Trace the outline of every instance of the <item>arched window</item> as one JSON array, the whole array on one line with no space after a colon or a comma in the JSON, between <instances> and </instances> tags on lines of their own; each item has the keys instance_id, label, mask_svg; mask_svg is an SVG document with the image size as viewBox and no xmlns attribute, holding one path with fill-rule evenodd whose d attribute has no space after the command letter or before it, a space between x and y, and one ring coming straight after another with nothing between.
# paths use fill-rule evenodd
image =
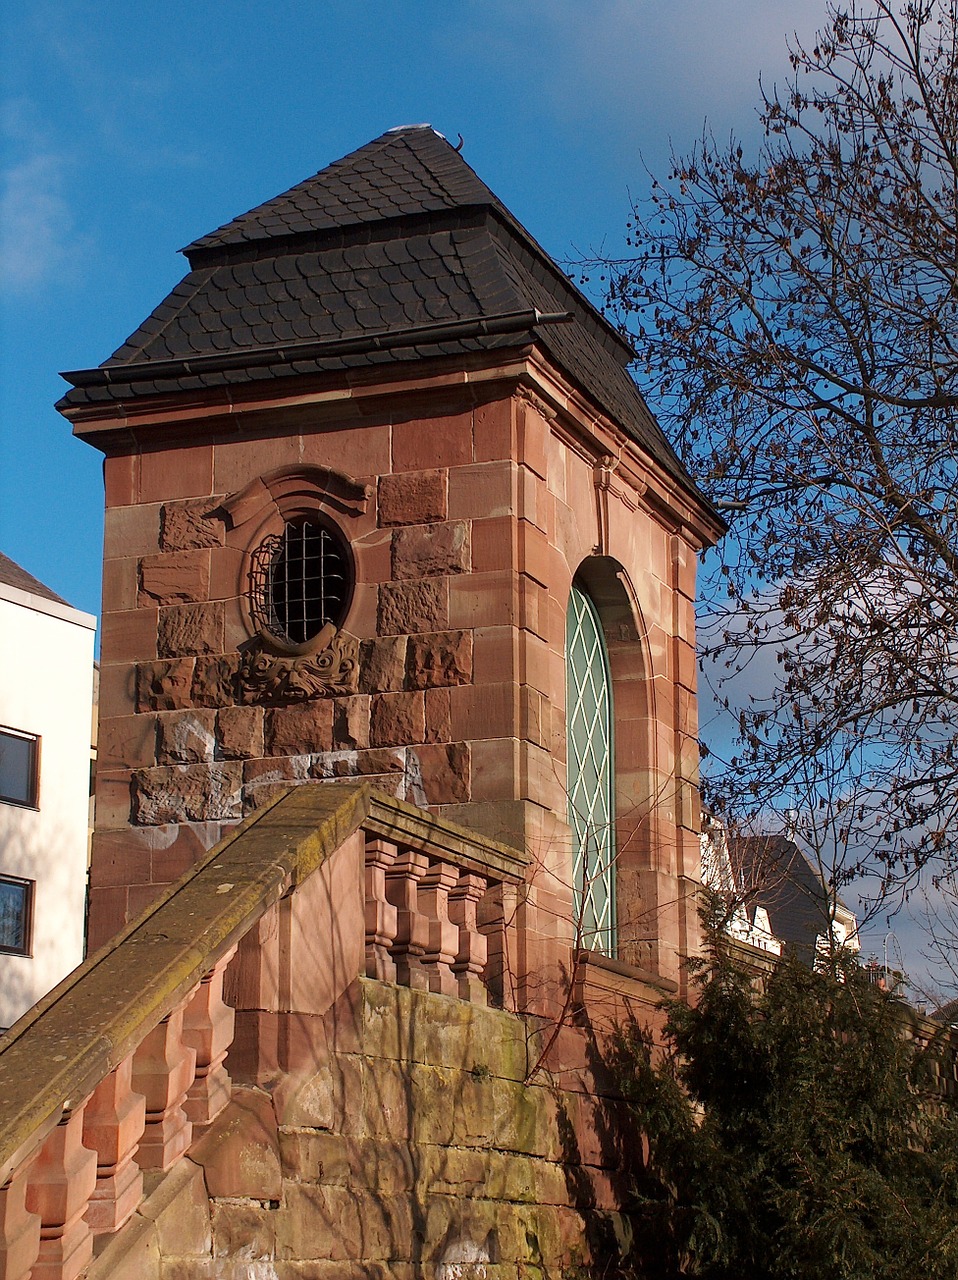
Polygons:
<instances>
[{"instance_id":1,"label":"arched window","mask_svg":"<svg viewBox=\"0 0 958 1280\"><path fill-rule=\"evenodd\" d=\"M612 692L606 645L598 613L589 596L573 584L567 614L566 652L567 766L568 814L573 837L574 898L579 945L614 956L616 951L614 785Z\"/></svg>"}]
</instances>

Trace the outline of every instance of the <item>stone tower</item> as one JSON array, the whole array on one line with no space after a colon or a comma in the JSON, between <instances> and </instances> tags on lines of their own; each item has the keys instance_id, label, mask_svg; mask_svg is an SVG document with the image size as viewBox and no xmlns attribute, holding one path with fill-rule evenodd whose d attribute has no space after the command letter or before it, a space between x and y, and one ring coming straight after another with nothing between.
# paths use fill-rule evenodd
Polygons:
<instances>
[{"instance_id":1,"label":"stone tower","mask_svg":"<svg viewBox=\"0 0 958 1280\"><path fill-rule=\"evenodd\" d=\"M80 436L105 453L106 506L99 756L90 897L90 945L106 940L238 821L289 784L362 776L401 798L522 849L530 863L520 913L519 999L530 1008L580 947L593 948L591 972L635 970L667 983L681 981L681 955L696 944L695 890L699 865L693 596L696 553L720 533L720 523L689 480L627 374L631 351L440 134L423 125L392 131L186 248L190 273L101 367L65 375L73 387L59 405Z\"/></svg>"}]
</instances>

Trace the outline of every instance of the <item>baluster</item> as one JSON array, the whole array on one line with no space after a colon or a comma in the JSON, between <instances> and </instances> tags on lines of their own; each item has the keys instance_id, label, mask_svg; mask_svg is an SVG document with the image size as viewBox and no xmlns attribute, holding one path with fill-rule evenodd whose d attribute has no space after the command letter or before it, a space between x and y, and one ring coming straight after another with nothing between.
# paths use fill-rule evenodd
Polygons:
<instances>
[{"instance_id":1,"label":"baluster","mask_svg":"<svg viewBox=\"0 0 958 1280\"><path fill-rule=\"evenodd\" d=\"M186 1046L194 1050L196 1055L195 1077L189 1089L184 1109L193 1125L206 1126L225 1108L231 1097L231 1080L225 1065L225 1059L233 1039L235 1016L234 1010L223 999L224 971L237 950L234 946L203 979L186 1007L183 1024L183 1039Z\"/></svg>"},{"instance_id":2,"label":"baluster","mask_svg":"<svg viewBox=\"0 0 958 1280\"><path fill-rule=\"evenodd\" d=\"M365 971L367 977L390 982L396 981L396 964L389 952L396 939L398 924L398 909L387 899L386 876L398 853L396 844L377 838L368 838L365 847Z\"/></svg>"},{"instance_id":3,"label":"baluster","mask_svg":"<svg viewBox=\"0 0 958 1280\"><path fill-rule=\"evenodd\" d=\"M482 1004L487 1002L486 989L481 979L488 956L487 938L479 931L477 920L478 903L486 891L487 881L483 875L463 871L449 896L449 918L459 928L459 945L451 971L457 976L459 996L463 999Z\"/></svg>"},{"instance_id":4,"label":"baluster","mask_svg":"<svg viewBox=\"0 0 958 1280\"><path fill-rule=\"evenodd\" d=\"M0 1280L26 1280L39 1254L41 1221L39 1214L28 1211L26 1204L27 1183L32 1164L28 1162L13 1172L0 1189Z\"/></svg>"},{"instance_id":5,"label":"baluster","mask_svg":"<svg viewBox=\"0 0 958 1280\"><path fill-rule=\"evenodd\" d=\"M183 1016L188 997L148 1034L134 1054L132 1087L146 1098L146 1126L136 1157L140 1169L166 1171L188 1148L192 1139L192 1126L184 1108L187 1093L194 1079L196 1053L183 1042Z\"/></svg>"},{"instance_id":6,"label":"baluster","mask_svg":"<svg viewBox=\"0 0 958 1280\"><path fill-rule=\"evenodd\" d=\"M418 883L428 868L427 856L407 848L401 852L386 873L386 892L388 900L397 910L397 928L393 951L398 983L422 990L428 990L428 977L422 967L422 959L429 940L429 922L418 909Z\"/></svg>"},{"instance_id":7,"label":"baluster","mask_svg":"<svg viewBox=\"0 0 958 1280\"><path fill-rule=\"evenodd\" d=\"M478 904L477 917L479 931L486 938L488 953L483 975L484 985L493 1003L506 1009L515 1010L516 1005L508 946L509 936L517 908L517 890L515 885L501 883L491 885Z\"/></svg>"},{"instance_id":8,"label":"baluster","mask_svg":"<svg viewBox=\"0 0 958 1280\"><path fill-rule=\"evenodd\" d=\"M130 1218L143 1197L143 1177L134 1157L145 1126L146 1098L132 1090L132 1054L99 1084L87 1104L84 1114L83 1144L97 1153L97 1179L86 1213L86 1222L95 1234L116 1231Z\"/></svg>"},{"instance_id":9,"label":"baluster","mask_svg":"<svg viewBox=\"0 0 958 1280\"><path fill-rule=\"evenodd\" d=\"M93 1233L84 1218L97 1178L97 1155L82 1145L84 1103L65 1111L58 1124L49 1134L29 1172L25 1201L27 1209L40 1216L40 1245L37 1260L30 1273L31 1280L76 1280L92 1259Z\"/></svg>"},{"instance_id":10,"label":"baluster","mask_svg":"<svg viewBox=\"0 0 958 1280\"><path fill-rule=\"evenodd\" d=\"M447 995L458 995L458 980L451 969L459 950L459 929L449 918L449 894L458 881L458 869L447 862L436 861L419 883L419 903L428 921L428 940L423 960L427 970L430 991Z\"/></svg>"}]
</instances>

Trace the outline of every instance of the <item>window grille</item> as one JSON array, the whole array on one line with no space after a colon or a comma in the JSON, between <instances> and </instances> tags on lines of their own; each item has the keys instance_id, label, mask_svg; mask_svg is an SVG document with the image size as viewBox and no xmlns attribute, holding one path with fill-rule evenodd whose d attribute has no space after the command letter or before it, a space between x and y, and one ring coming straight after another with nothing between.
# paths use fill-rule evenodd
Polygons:
<instances>
[{"instance_id":1,"label":"window grille","mask_svg":"<svg viewBox=\"0 0 958 1280\"><path fill-rule=\"evenodd\" d=\"M348 607L351 578L348 552L343 542L325 525L305 520L296 523L286 522L282 533L267 537L252 556L250 604L256 624L288 644L299 645L313 638L326 624L341 625Z\"/></svg>"},{"instance_id":2,"label":"window grille","mask_svg":"<svg viewBox=\"0 0 958 1280\"><path fill-rule=\"evenodd\" d=\"M614 956L616 947L615 864L612 715L612 696L607 653L598 613L589 597L573 585L567 615L567 690L568 814L573 836L574 903L581 946Z\"/></svg>"}]
</instances>

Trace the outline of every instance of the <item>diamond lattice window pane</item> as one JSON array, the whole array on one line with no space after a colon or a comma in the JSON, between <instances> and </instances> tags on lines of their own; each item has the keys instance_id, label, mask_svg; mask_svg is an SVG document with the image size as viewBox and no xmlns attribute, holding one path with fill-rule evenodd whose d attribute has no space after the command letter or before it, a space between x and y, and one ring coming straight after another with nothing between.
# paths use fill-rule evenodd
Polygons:
<instances>
[{"instance_id":1,"label":"diamond lattice window pane","mask_svg":"<svg viewBox=\"0 0 958 1280\"><path fill-rule=\"evenodd\" d=\"M573 835L574 898L580 945L611 955L615 953L615 891L611 682L604 639L596 608L585 594L573 586L567 616L567 728L569 821Z\"/></svg>"}]
</instances>

